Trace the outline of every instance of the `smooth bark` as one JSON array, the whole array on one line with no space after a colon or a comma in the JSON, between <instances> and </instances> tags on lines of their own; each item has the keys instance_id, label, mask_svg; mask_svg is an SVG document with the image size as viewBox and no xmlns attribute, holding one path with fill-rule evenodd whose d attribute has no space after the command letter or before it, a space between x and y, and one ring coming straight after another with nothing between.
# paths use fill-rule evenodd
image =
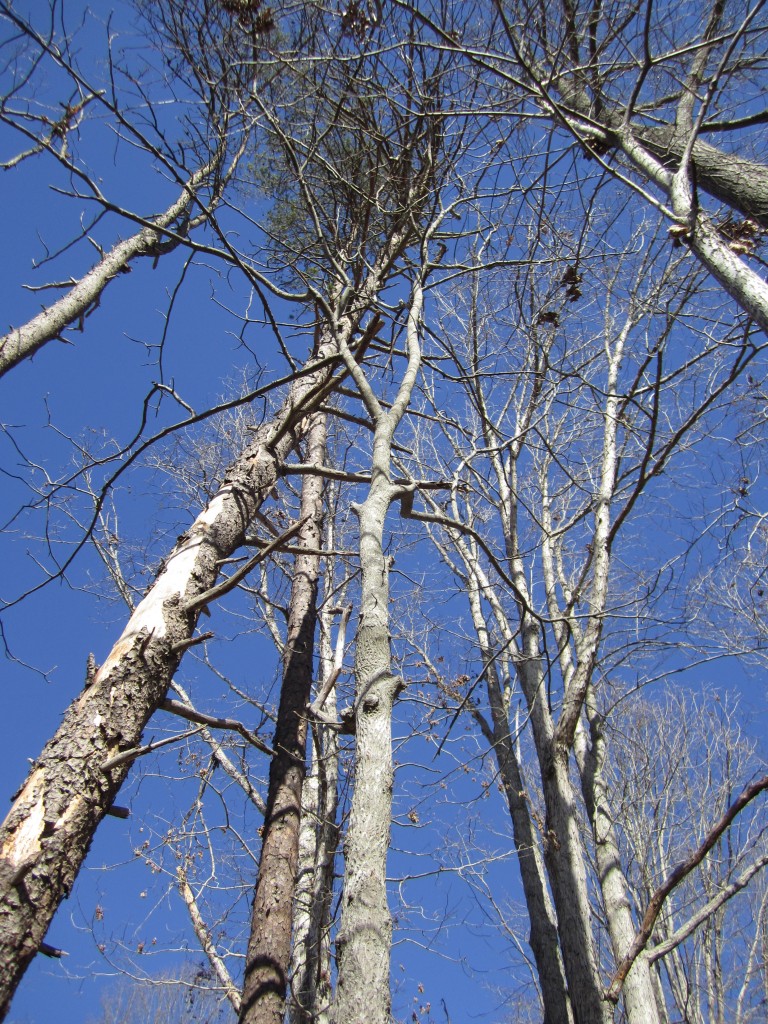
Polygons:
<instances>
[{"instance_id":1,"label":"smooth bark","mask_svg":"<svg viewBox=\"0 0 768 1024\"><path fill-rule=\"evenodd\" d=\"M615 962L620 964L635 938L635 929L607 787L602 771L605 758L605 742L599 717L591 715L590 743L582 729L577 734L575 751L582 784L582 791L592 827L594 840L595 864L603 898L606 920ZM627 977L622 992L628 1024L662 1024L657 1001L657 990L653 975L655 970L646 959L639 959Z\"/></svg>"},{"instance_id":2,"label":"smooth bark","mask_svg":"<svg viewBox=\"0 0 768 1024\"><path fill-rule=\"evenodd\" d=\"M530 925L529 944L533 953L540 986L544 1013L544 1024L573 1024L558 939L556 918L547 887L539 842L534 829L524 782L510 733L508 712L504 702L495 662L492 657L486 624L483 618L478 584L474 578L467 584L470 607L486 672L488 696L491 713L491 725L478 712L474 715L496 759L513 827L513 833Z\"/></svg>"}]
</instances>

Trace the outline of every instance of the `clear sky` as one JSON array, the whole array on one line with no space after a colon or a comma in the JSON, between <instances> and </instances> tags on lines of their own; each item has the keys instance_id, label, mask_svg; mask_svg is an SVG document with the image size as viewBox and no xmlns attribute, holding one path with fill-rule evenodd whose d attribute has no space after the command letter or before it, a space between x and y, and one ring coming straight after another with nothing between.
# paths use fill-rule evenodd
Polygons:
<instances>
[{"instance_id":1,"label":"clear sky","mask_svg":"<svg viewBox=\"0 0 768 1024\"><path fill-rule=\"evenodd\" d=\"M202 257L187 270L183 252L159 261L141 260L112 283L82 326L0 380L0 504L0 587L7 654L1 662L0 791L10 796L84 684L88 655L102 662L126 620L127 610L108 583L96 551L85 545L64 578L38 585L73 553L93 507L93 495L119 461L51 490L50 483L75 471L79 449L111 454L134 439L145 417L144 436L185 417L185 406L155 389L160 382L197 412L238 391L245 377L252 385L284 374L285 362L239 278ZM505 1020L504 1003L526 979L514 943L529 927L512 902L521 897L509 821L494 775L462 718L438 759L434 738L406 741L411 722L427 714L416 681L405 695L396 746L398 769L391 875L397 924L393 957L393 999L397 1017L450 1022ZM158 976L202 960L175 886L175 863L168 839L194 803L200 776L193 754L180 744L138 765L117 801L132 811L128 820L108 816L100 828L83 870L46 939L69 954L60 961L36 957L17 995L9 1020L14 1024L74 1024L98 1018L100 998L123 972ZM28 290L84 273L97 257L96 244L107 247L133 229L113 213L91 226L95 205L75 193L82 187L45 154L26 159L0 176L4 234L0 296L3 328L23 322L56 292ZM188 467L187 434L175 448L172 442L143 460L118 480L104 515L123 542L120 557L139 594L200 507ZM106 116L86 121L76 143L109 203L149 216L164 208L178 192L150 154L139 151ZM266 701L275 696L278 673L274 646L244 597L212 610L210 660L241 689ZM396 558L395 591L403 621L410 613L408 591L430 594L428 614L446 626L441 648L451 672L474 675L478 665L465 652L466 615L444 575L438 590L428 590L437 559L427 544ZM224 852L223 884L231 884L232 912L217 903L223 944L231 932L240 958L255 865L245 836L240 850ZM242 699L232 711L220 678L201 662L201 649L188 656L179 677L206 710L241 714L247 725L259 725L257 709ZM637 557L670 552L698 513L695 496L668 510L663 526L633 535ZM713 662L686 676L686 682L735 686L751 712L765 714L765 691L736 664ZM82 70L103 81L106 14L86 15L76 40ZM210 812L213 829L227 821L252 835L259 822L229 790ZM61 83L54 69L45 68L31 109L51 117L59 102ZM277 305L293 357L304 358L310 338L292 330L288 308ZM117 45L130 36L128 5L112 4L110 30ZM0 125L0 162L9 160L29 143ZM158 714L146 732L149 740L182 730L178 723ZM66 0L68 25L79 26L86 4ZM752 481L752 500L758 505L767 495L763 480ZM765 719L754 717L747 728L765 742ZM238 318L247 308L255 320L238 338ZM663 670L680 668L684 654L672 653ZM221 220L235 232L235 215L224 209ZM245 246L249 228L238 224L238 244ZM497 923L502 915L515 926L506 935ZM673 627L664 641L673 647L680 639ZM395 551L400 523L391 524ZM160 115L175 118L181 103ZM35 0L18 6L35 12Z\"/></svg>"}]
</instances>

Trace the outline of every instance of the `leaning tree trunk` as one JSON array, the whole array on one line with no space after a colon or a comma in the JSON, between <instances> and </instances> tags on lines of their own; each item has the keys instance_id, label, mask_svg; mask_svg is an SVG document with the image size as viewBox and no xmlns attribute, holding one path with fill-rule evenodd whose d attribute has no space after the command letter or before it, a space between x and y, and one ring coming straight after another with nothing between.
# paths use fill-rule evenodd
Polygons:
<instances>
[{"instance_id":1,"label":"leaning tree trunk","mask_svg":"<svg viewBox=\"0 0 768 1024\"><path fill-rule=\"evenodd\" d=\"M296 442L292 431L279 432L286 416L282 414L258 431L256 439L230 469L220 490L182 537L91 683L70 707L61 726L40 755L0 829L0 1020L4 1017L17 984L40 945L58 905L69 892L99 824L112 803L129 770L132 757L118 757L136 748L150 716L158 709L194 631L201 606L195 601L215 584L221 563L243 543L245 532L260 504L267 498L277 478L280 464ZM290 413L328 372L327 368L302 378L291 390Z\"/></svg>"},{"instance_id":2,"label":"leaning tree trunk","mask_svg":"<svg viewBox=\"0 0 768 1024\"><path fill-rule=\"evenodd\" d=\"M244 985L239 1016L240 1024L283 1024L290 956L294 890L297 874L302 785L304 779L307 723L306 707L311 696L317 603L323 499L323 481L319 475L306 475L303 482L300 514L303 525L298 536L298 545L309 550L296 555L283 660L283 678L273 747L275 754L270 767L267 804L258 877L252 911L251 933L246 958ZM323 465L326 440L326 415L318 411L311 416L306 427L307 463L319 469Z\"/></svg>"},{"instance_id":3,"label":"leaning tree trunk","mask_svg":"<svg viewBox=\"0 0 768 1024\"><path fill-rule=\"evenodd\" d=\"M183 187L179 198L160 215L150 220L151 226L146 226L126 240L119 242L89 271L57 300L23 325L12 329L0 339L0 377L26 359L30 358L50 341L62 338L64 330L79 322L99 304L103 292L111 281L130 270L131 262L141 256L157 256L170 252L181 243L187 230L192 202L200 188L216 169L218 161L212 161L190 177Z\"/></svg>"},{"instance_id":4,"label":"leaning tree trunk","mask_svg":"<svg viewBox=\"0 0 768 1024\"><path fill-rule=\"evenodd\" d=\"M408 240L410 226L392 233L357 290L353 310L348 302L332 326L321 330L314 358L295 378L279 415L258 429L254 441L231 466L218 493L181 538L91 684L70 707L60 728L44 749L0 828L0 1021L4 1018L14 991L42 941L58 905L69 892L99 825L129 771L129 751L136 747L149 718L161 704L184 650L189 647L200 611L224 561L243 543L246 531L260 505L270 495L283 463L296 444L298 424L327 397L340 348L349 373L381 323L377 316L372 317L351 352L354 336L389 276L395 260Z\"/></svg>"},{"instance_id":5,"label":"leaning tree trunk","mask_svg":"<svg viewBox=\"0 0 768 1024\"><path fill-rule=\"evenodd\" d=\"M391 268L392 250L403 241L395 237L360 289L357 311L337 321L333 335L323 331L315 360L294 381L279 415L259 429L253 442L228 470L221 488L177 544L91 684L70 707L61 726L37 760L0 829L0 1021L7 1012L12 995L42 941L59 903L69 892L99 825L128 773L131 758L128 752L137 746L146 723L162 701L184 651L189 646L205 596L215 583L221 565L242 543L255 513L271 492L284 460L296 444L296 426L326 395L340 338L349 345L363 315ZM379 321L374 318L357 346L359 352Z\"/></svg>"}]
</instances>

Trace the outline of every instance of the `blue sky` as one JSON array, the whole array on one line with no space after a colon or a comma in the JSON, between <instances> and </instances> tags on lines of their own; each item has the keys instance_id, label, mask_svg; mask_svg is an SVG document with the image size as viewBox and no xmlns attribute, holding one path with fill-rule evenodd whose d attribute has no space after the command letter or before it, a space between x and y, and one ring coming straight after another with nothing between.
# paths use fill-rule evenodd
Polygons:
<instances>
[{"instance_id":1,"label":"blue sky","mask_svg":"<svg viewBox=\"0 0 768 1024\"><path fill-rule=\"evenodd\" d=\"M73 441L106 450L131 438L140 424L143 400L160 376L156 349L165 330L162 376L193 409L201 410L239 387L242 377L285 372L269 331L254 324L246 335L256 356L239 344L229 307L242 312L249 298L235 277L208 267L204 258L182 278L183 255L176 253L157 265L144 259L110 285L101 304L67 345L56 342L0 381L0 415L5 428L0 459L4 535L0 538L0 598L9 602L38 584L57 559L67 558L78 538L90 502L82 490L72 490L47 524L41 509L30 507L47 474L55 478L73 464ZM474 871L458 825L467 806L490 808L482 841L490 845L487 875L501 902L519 895L508 820L494 786L484 805L477 802L489 775L461 721L455 728L456 762L448 750L437 762L422 756L422 741L405 746L399 771L391 876L432 872L439 858L455 867L435 874L411 897L410 882L403 886L402 926L392 955L395 1012L407 1019L413 1005L431 1001L435 1020L445 1019L439 1003L444 997L453 1021L501 1020L504 991L518 984L509 946L467 879ZM108 818L101 827L75 889L53 923L47 940L71 954L60 964L37 956L22 985L9 1018L16 1024L42 1024L54 1011L61 1024L85 1021L98 1014L100 994L124 968L155 974L177 969L195 945L163 854L163 834L189 809L195 786L174 751L141 764L118 801L133 809L130 821ZM1 663L5 712L0 723L0 782L10 796L83 684L88 653L101 663L125 621L125 608L103 583L103 570L92 548L84 548L64 581L55 581L3 614L10 656ZM69 242L91 215L91 204L64 194L72 185L52 158L42 155L3 173L1 199L6 233L0 289L4 324L20 324L51 294L28 292L23 285L65 280L92 265L96 251L86 240L37 270L33 265ZM145 463L117 483L116 505L129 556L154 566L198 511L185 505L174 478L184 467L162 473ZM161 209L177 194L150 157L117 138L114 128L98 118L84 128L80 142L108 199L148 215ZM248 622L249 606L244 600L214 611L211 626L219 635L211 650L217 665L232 673L239 686L273 694L277 673L273 645ZM741 686L750 711L765 712L765 689L737 665L715 663L692 675L691 681ZM187 657L181 677L210 709L226 707L223 688L194 656ZM444 590L435 595L436 616L447 607L452 634L445 642L447 661L462 670L464 614ZM88 17L79 43L82 66L98 72L106 30L99 18ZM436 558L425 544L406 565L412 580L426 592ZM168 398L150 404L149 431L182 418L185 410ZM111 216L90 232L105 247L127 231L126 224ZM254 866L245 869L233 919L242 928ZM419 831L407 814L445 784L444 801L430 803ZM50 71L36 98L43 105L58 102L58 77ZM6 160L25 145L5 128L0 131L0 160ZM133 853L147 841L160 868L154 871ZM177 728L159 715L147 735L158 737ZM113 5L117 32L128 22L123 5ZM297 358L306 353L306 337L289 340ZM74 25L82 5L66 3ZM165 322L169 294L175 294L171 319ZM757 503L765 492L761 480L752 494ZM764 741L766 732L758 719L753 730ZM466 832L482 831L477 821L468 821ZM248 717L256 713L243 702L238 710ZM246 827L258 825L242 810Z\"/></svg>"}]
</instances>

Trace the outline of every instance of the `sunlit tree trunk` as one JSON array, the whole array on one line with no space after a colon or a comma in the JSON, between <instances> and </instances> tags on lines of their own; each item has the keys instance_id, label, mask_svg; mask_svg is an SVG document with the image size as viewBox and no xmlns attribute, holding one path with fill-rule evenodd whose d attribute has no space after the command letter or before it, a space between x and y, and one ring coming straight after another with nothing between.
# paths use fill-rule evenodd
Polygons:
<instances>
[{"instance_id":1,"label":"sunlit tree trunk","mask_svg":"<svg viewBox=\"0 0 768 1024\"><path fill-rule=\"evenodd\" d=\"M578 731L575 744L575 753L582 783L582 791L593 830L595 864L603 898L606 920L615 962L619 964L634 940L636 928L632 915L614 821L610 805L608 789L602 771L605 755L605 741L600 727L599 716L593 712L589 741L583 729ZM653 975L656 970L643 958L639 958L626 978L622 992L625 1011L629 1024L662 1024L667 1014L659 1012Z\"/></svg>"},{"instance_id":2,"label":"sunlit tree trunk","mask_svg":"<svg viewBox=\"0 0 768 1024\"><path fill-rule=\"evenodd\" d=\"M482 613L477 577L472 575L467 584L469 603L483 661L487 665L486 677L492 725L479 712L473 712L496 759L510 814L530 926L529 944L534 955L544 1011L544 1024L571 1024L572 1020L559 946L556 918L547 887L544 867L541 857L539 841L533 826L526 790L510 733L508 711L504 703L497 670L488 639L488 633Z\"/></svg>"},{"instance_id":3,"label":"sunlit tree trunk","mask_svg":"<svg viewBox=\"0 0 768 1024\"><path fill-rule=\"evenodd\" d=\"M387 412L380 406L364 376L349 366L374 424L371 481L365 502L354 507L358 517L361 582L360 609L355 658L355 752L354 787L344 851L345 869L340 928L337 938L338 983L332 1014L333 1024L388 1024L390 1005L389 963L392 929L386 889L386 866L392 802L393 772L391 749L391 716L396 697L404 685L402 679L392 672L389 624L389 563L383 552L384 521L391 502L403 493L403 487L392 484L390 475L393 433L408 406L420 364L419 328L423 304L422 282L414 283L407 329L408 364L395 401Z\"/></svg>"},{"instance_id":4,"label":"sunlit tree trunk","mask_svg":"<svg viewBox=\"0 0 768 1024\"><path fill-rule=\"evenodd\" d=\"M316 352L317 368L312 362L294 381L278 415L258 429L253 442L231 466L220 489L177 544L101 668L79 698L70 707L61 726L37 760L0 829L0 1016L6 1013L15 988L42 941L58 905L69 892L97 828L125 778L145 725L163 700L184 651L189 645L208 591L215 585L221 564L242 544L253 516L271 492L285 460L297 442L297 425L325 396L340 338L349 346L369 296L376 295L391 265L391 247L398 247L402 238L394 237L360 289L361 302L355 315L344 315L336 322L334 334L322 333Z\"/></svg>"},{"instance_id":5,"label":"sunlit tree trunk","mask_svg":"<svg viewBox=\"0 0 768 1024\"><path fill-rule=\"evenodd\" d=\"M283 1019L290 957L293 898L297 872L302 783L304 776L307 721L306 708L312 689L315 632L322 529L323 483L320 475L304 476L300 509L302 525L296 542L308 552L296 554L288 616L288 626L283 658L283 678L273 748L276 752L271 764L258 879L253 903L251 932L246 958L245 977L239 1017L241 1024L281 1024ZM326 436L326 414L317 412L308 419L306 430L307 464L321 469L324 459Z\"/></svg>"},{"instance_id":6,"label":"sunlit tree trunk","mask_svg":"<svg viewBox=\"0 0 768 1024\"><path fill-rule=\"evenodd\" d=\"M317 687L325 695L311 728L311 763L302 789L302 813L299 844L299 859L294 904L293 943L291 959L291 997L288 1016L290 1024L327 1024L331 998L331 917L336 856L339 842L338 809L338 768L339 744L337 723L327 724L323 719L335 719L337 706L335 682L343 667L346 623L352 606L334 611L342 611L334 654L331 632L334 609L326 606L320 613L321 636L319 646L321 670ZM326 565L325 593L334 592L333 561ZM326 529L326 547L334 549L335 525L330 517Z\"/></svg>"}]
</instances>

